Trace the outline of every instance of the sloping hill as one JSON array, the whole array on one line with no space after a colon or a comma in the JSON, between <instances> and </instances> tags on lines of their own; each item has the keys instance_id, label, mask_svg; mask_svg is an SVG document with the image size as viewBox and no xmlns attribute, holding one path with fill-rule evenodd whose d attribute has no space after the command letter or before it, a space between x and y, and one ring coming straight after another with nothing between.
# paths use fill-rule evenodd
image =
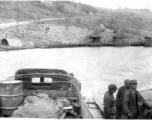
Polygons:
<instances>
[{"instance_id":1,"label":"sloping hill","mask_svg":"<svg viewBox=\"0 0 152 120\"><path fill-rule=\"evenodd\" d=\"M13 1L0 1L0 18L3 19L12 19L25 20L38 19L54 17L72 16L83 15L87 15L91 13L96 13L97 11L94 7L87 5L77 3L73 2L64 1L47 3L43 3L39 1L17 1L19 2Z\"/></svg>"},{"instance_id":2,"label":"sloping hill","mask_svg":"<svg viewBox=\"0 0 152 120\"><path fill-rule=\"evenodd\" d=\"M17 1L19 2L13 1L0 1L0 22L5 22L19 20L35 20L54 17L67 17L67 19L63 20L56 20L50 23L55 24L67 25L69 26L73 25L79 27L85 27L89 29L94 29L98 26L102 24L108 29L114 30L121 33L125 33L129 35L130 36L152 36L152 25L151 27L152 21L152 12L146 9L141 10L133 9L127 9L129 8L124 9L112 10L110 9L96 8L92 6L71 1L61 1L45 2L43 3L39 1ZM79 17L77 18L70 18L72 17Z\"/></svg>"},{"instance_id":3,"label":"sloping hill","mask_svg":"<svg viewBox=\"0 0 152 120\"><path fill-rule=\"evenodd\" d=\"M140 9L139 10L135 9L122 9L116 10L102 9L98 9L99 12L103 14L100 14L101 17L104 22L105 24L106 22L106 27L110 28L111 29L116 29L120 32L125 33L127 33L131 35L146 36L151 36L152 34L152 25L151 27L152 21L152 12L148 10L144 10Z\"/></svg>"}]
</instances>

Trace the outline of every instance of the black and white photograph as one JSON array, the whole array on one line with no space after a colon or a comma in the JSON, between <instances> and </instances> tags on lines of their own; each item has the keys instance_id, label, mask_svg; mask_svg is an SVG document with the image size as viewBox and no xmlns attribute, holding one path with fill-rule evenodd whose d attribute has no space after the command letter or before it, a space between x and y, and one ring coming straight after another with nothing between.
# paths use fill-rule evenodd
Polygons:
<instances>
[{"instance_id":1,"label":"black and white photograph","mask_svg":"<svg viewBox=\"0 0 152 120\"><path fill-rule=\"evenodd\" d=\"M44 119L152 119L152 0L0 0L0 119L11 118Z\"/></svg>"}]
</instances>

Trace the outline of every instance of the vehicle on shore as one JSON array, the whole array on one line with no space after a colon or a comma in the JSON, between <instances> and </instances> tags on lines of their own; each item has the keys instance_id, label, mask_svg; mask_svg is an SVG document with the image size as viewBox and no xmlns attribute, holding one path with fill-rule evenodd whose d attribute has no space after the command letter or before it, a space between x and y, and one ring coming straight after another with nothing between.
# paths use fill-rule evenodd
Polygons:
<instances>
[{"instance_id":1,"label":"vehicle on shore","mask_svg":"<svg viewBox=\"0 0 152 120\"><path fill-rule=\"evenodd\" d=\"M41 93L42 94L46 94L48 95L50 99L52 99L61 103L68 103L68 105L61 107L60 110L62 109L62 111L58 117L58 118L65 119L73 119L77 118L82 119L80 118L92 119L99 118L103 119L102 111L97 101L91 102L85 102L84 98L81 94L81 85L80 81L75 78L74 77L63 70L53 69L19 69L15 74L15 76L10 77L4 81L0 82L1 90L0 95L1 107L0 105L1 115L3 117L12 117L15 112L19 109L19 111L23 105L24 108L25 99L30 96L35 96L39 98L41 98L42 97L38 95ZM19 81L20 82L15 82L15 81Z\"/></svg>"}]
</instances>

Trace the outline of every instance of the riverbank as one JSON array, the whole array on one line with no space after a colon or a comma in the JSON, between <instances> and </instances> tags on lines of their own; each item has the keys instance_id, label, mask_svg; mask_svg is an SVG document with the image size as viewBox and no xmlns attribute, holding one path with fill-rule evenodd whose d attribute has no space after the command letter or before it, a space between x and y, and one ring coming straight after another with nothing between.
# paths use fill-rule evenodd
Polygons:
<instances>
[{"instance_id":1,"label":"riverbank","mask_svg":"<svg viewBox=\"0 0 152 120\"><path fill-rule=\"evenodd\" d=\"M73 26L68 26L70 27L64 26L55 25L49 24L37 23L33 23L31 24L25 25L21 25L17 27L16 26L12 27L4 28L0 29L1 32L0 37L0 38L13 39L20 39L23 45L23 46L30 47L37 46L52 45L63 44L61 45L68 44L80 44L85 42L85 37L93 32L91 31L93 30L89 30L84 28L80 28ZM45 29L48 28L48 30Z\"/></svg>"},{"instance_id":2,"label":"riverbank","mask_svg":"<svg viewBox=\"0 0 152 120\"><path fill-rule=\"evenodd\" d=\"M123 46L109 45L95 44L67 44L65 45L42 45L38 46L26 47L17 47L3 46L0 47L0 51L7 51L20 50L35 49L51 49L60 48L58 49L63 48L84 48L85 47L90 48L97 47L95 48L108 47L116 48L129 47L143 47L148 48L152 46L131 46L133 45L127 46Z\"/></svg>"},{"instance_id":3,"label":"riverbank","mask_svg":"<svg viewBox=\"0 0 152 120\"><path fill-rule=\"evenodd\" d=\"M86 37L94 32L93 30L90 30L86 28L81 28L74 26L66 26L60 25L46 24L42 22L39 23L35 22L33 23L32 23L16 26L11 27L3 28L0 29L0 38L3 39L3 38L10 39L14 39L13 41L16 42L15 39L21 39L19 40L21 41L23 48L21 49L41 48L60 48L79 47L95 47L108 46L117 47L136 46L152 46L147 43L145 44L143 41L145 40L140 41L136 38L137 40L129 38L131 42L126 44L127 43L115 44L117 43L108 42L110 38L111 37L104 38L104 37L100 39L105 39L104 40L105 42L102 41L102 43L98 42L99 43L92 43L87 41ZM9 50L14 49L20 49L17 45L16 47L18 48L11 47L11 43L9 46L10 46Z\"/></svg>"}]
</instances>

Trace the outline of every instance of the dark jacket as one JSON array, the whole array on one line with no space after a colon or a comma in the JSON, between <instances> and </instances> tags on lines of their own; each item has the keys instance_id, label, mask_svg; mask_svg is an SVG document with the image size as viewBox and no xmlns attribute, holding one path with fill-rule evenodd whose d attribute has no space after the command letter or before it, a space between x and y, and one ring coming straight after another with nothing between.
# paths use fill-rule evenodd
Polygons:
<instances>
[{"instance_id":1,"label":"dark jacket","mask_svg":"<svg viewBox=\"0 0 152 120\"><path fill-rule=\"evenodd\" d=\"M126 86L124 85L125 86L121 86L118 91L117 94L115 104L116 102L115 106L116 104L116 111L117 109L115 119L120 119L123 113L123 108L122 104L124 95L127 90Z\"/></svg>"},{"instance_id":2,"label":"dark jacket","mask_svg":"<svg viewBox=\"0 0 152 120\"><path fill-rule=\"evenodd\" d=\"M103 100L104 106L104 113L105 117L112 115L110 114L116 114L113 112L115 112L113 108L114 108L115 103L113 94L110 94L109 91L107 91L104 96L104 102Z\"/></svg>"},{"instance_id":3,"label":"dark jacket","mask_svg":"<svg viewBox=\"0 0 152 120\"><path fill-rule=\"evenodd\" d=\"M143 98L139 93L138 91L135 91L135 97L132 90L130 87L130 89L126 91L123 99L123 110L126 115L129 113L130 113L134 114L139 115L140 110L138 104L138 102L142 101L144 105L149 106L148 102L147 104L146 102Z\"/></svg>"},{"instance_id":4,"label":"dark jacket","mask_svg":"<svg viewBox=\"0 0 152 120\"><path fill-rule=\"evenodd\" d=\"M118 89L118 90L115 103L116 104L116 108L122 108L122 104L124 95L126 90L127 90L125 86L126 85L122 86Z\"/></svg>"}]
</instances>

